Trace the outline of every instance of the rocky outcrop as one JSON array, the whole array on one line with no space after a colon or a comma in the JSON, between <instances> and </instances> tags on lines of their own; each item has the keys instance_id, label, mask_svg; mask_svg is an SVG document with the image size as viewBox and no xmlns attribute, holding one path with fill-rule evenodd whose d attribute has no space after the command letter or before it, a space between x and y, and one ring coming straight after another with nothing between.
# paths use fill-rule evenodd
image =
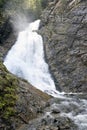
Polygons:
<instances>
[{"instance_id":1,"label":"rocky outcrop","mask_svg":"<svg viewBox=\"0 0 87 130\"><path fill-rule=\"evenodd\" d=\"M52 2L50 2L48 6L44 11L41 18L42 20L42 24L41 33L43 36L44 43L46 56L48 62L52 73L54 77L57 89L67 92L87 92L87 1L83 0L55 0Z\"/></svg>"},{"instance_id":2,"label":"rocky outcrop","mask_svg":"<svg viewBox=\"0 0 87 130\"><path fill-rule=\"evenodd\" d=\"M41 118L37 118L39 119L34 120L27 125L27 126L20 129L18 130L78 130L77 127L73 122L73 121L66 117L61 117L56 114L58 116L54 118L55 117L51 117L51 115L44 116Z\"/></svg>"},{"instance_id":3,"label":"rocky outcrop","mask_svg":"<svg viewBox=\"0 0 87 130\"><path fill-rule=\"evenodd\" d=\"M28 122L28 121L37 117L42 113L45 106L46 106L46 102L52 97L44 93L39 90L38 90L31 85L26 81L21 79L19 79L13 75L9 73L4 65L0 61L0 130L7 129L5 130L11 129L13 130L19 128L21 125L29 123Z\"/></svg>"},{"instance_id":4,"label":"rocky outcrop","mask_svg":"<svg viewBox=\"0 0 87 130\"><path fill-rule=\"evenodd\" d=\"M17 118L15 120L15 124L19 126L20 123L21 125L26 124L31 120L38 117L42 112L43 114L43 111L46 106L47 101L52 98L52 97L46 94L35 88L27 82L23 80L19 80L19 84L18 97L19 97L16 104L17 116Z\"/></svg>"},{"instance_id":5,"label":"rocky outcrop","mask_svg":"<svg viewBox=\"0 0 87 130\"><path fill-rule=\"evenodd\" d=\"M19 130L81 130L79 129L84 130L86 130L87 128L86 122L87 122L86 118L85 118L87 114L87 102L86 104L87 98L87 94L67 94L63 96L65 97L63 98L64 97L60 98L62 97L55 99L51 99L50 102L48 102L44 110L44 113L36 119L31 120L28 124L22 126Z\"/></svg>"}]
</instances>

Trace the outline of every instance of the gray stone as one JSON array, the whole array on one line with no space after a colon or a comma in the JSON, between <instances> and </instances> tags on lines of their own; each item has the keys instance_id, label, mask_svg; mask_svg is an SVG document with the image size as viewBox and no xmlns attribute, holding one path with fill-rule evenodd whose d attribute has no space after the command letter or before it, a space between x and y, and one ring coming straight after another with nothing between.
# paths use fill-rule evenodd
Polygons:
<instances>
[{"instance_id":1,"label":"gray stone","mask_svg":"<svg viewBox=\"0 0 87 130\"><path fill-rule=\"evenodd\" d=\"M47 23L45 23L44 27L43 25L40 31L43 36L45 50L46 58L55 81L56 88L60 91L71 92L87 92L87 67L87 47L86 49L87 43L87 1L75 0L75 1L71 0L67 1L63 1L59 0L58 2L53 5L52 4L53 10L50 9L50 7L45 9L45 11L46 15L43 12L42 17L42 23L44 23L47 19ZM73 4L69 4L72 2L73 1ZM46 16L48 17L46 19L45 15ZM60 21L59 19L60 17Z\"/></svg>"}]
</instances>

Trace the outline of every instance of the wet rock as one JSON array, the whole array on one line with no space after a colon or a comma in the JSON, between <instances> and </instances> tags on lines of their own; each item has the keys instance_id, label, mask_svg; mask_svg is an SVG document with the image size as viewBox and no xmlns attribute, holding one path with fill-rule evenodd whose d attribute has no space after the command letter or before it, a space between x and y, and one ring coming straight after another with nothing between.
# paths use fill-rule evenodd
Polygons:
<instances>
[{"instance_id":1,"label":"wet rock","mask_svg":"<svg viewBox=\"0 0 87 130\"><path fill-rule=\"evenodd\" d=\"M28 130L29 127L29 130L35 130L33 129L38 130L74 130L72 129L77 130L77 127L74 123L73 125L73 121L70 121L72 120L66 117L55 117L57 118L48 117L50 118L46 117L41 119L40 118L37 120L31 121L31 123L28 123L30 124L25 127L23 127L23 130ZM22 130L21 128L20 130Z\"/></svg>"},{"instance_id":2,"label":"wet rock","mask_svg":"<svg viewBox=\"0 0 87 130\"><path fill-rule=\"evenodd\" d=\"M61 112L60 111L58 108L54 108L51 110L53 114L57 114Z\"/></svg>"}]
</instances>

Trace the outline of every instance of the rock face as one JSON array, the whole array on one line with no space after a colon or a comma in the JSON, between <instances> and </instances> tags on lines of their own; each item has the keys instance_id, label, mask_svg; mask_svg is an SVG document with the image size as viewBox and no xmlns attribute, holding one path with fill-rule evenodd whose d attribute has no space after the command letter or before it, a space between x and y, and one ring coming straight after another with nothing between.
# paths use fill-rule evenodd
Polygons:
<instances>
[{"instance_id":1,"label":"rock face","mask_svg":"<svg viewBox=\"0 0 87 130\"><path fill-rule=\"evenodd\" d=\"M42 20L42 25L41 32L43 36L45 49L47 59L47 63L48 61L52 73L54 77L57 89L59 89L66 92L87 92L87 1L83 0L55 0L52 2L50 2L48 6L44 11L41 18Z\"/></svg>"},{"instance_id":2,"label":"rock face","mask_svg":"<svg viewBox=\"0 0 87 130\"><path fill-rule=\"evenodd\" d=\"M2 12L1 11L2 14L1 13L0 16L0 61L4 61L3 60L6 55L8 51L15 42L16 37L13 32L12 24L10 22L10 18L8 16L4 16L2 15L4 13Z\"/></svg>"},{"instance_id":3,"label":"rock face","mask_svg":"<svg viewBox=\"0 0 87 130\"><path fill-rule=\"evenodd\" d=\"M12 31L12 28L10 23L9 22L9 18L7 19L5 19L2 24L1 26L0 24L0 44L4 44L2 43L7 39L9 35Z\"/></svg>"},{"instance_id":4,"label":"rock face","mask_svg":"<svg viewBox=\"0 0 87 130\"><path fill-rule=\"evenodd\" d=\"M27 124L29 120L36 118L39 114L41 114L43 110L46 105L46 103L51 97L48 95L38 90L32 86L26 81L21 79L19 79L10 73L8 71L4 65L0 61L0 130L6 129L7 130L12 129L12 130L16 129L22 125L25 124Z\"/></svg>"},{"instance_id":5,"label":"rock face","mask_svg":"<svg viewBox=\"0 0 87 130\"><path fill-rule=\"evenodd\" d=\"M43 114L44 107L46 106L46 102L50 99L52 98L52 97L46 94L35 88L26 81L24 80L19 79L19 84L18 97L19 97L16 104L16 109L18 114L16 120L15 119L15 124L19 126L19 124L24 125L22 124L27 124L29 120L31 120L38 117L42 112ZM18 125L17 123L18 121Z\"/></svg>"}]
</instances>

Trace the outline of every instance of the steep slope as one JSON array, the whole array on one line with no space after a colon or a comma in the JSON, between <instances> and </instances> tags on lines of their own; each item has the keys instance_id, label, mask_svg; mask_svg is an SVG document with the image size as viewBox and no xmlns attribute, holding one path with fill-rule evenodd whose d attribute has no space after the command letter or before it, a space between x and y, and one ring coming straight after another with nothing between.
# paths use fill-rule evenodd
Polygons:
<instances>
[{"instance_id":1,"label":"steep slope","mask_svg":"<svg viewBox=\"0 0 87 130\"><path fill-rule=\"evenodd\" d=\"M1 130L4 129L8 130L9 129L11 130L16 129L22 125L28 123L28 121L32 119L37 117L40 113L42 113L44 106L45 108L46 103L51 97L38 90L32 86L26 81L21 79L19 79L7 71L6 67L0 61L0 128Z\"/></svg>"},{"instance_id":2,"label":"steep slope","mask_svg":"<svg viewBox=\"0 0 87 130\"><path fill-rule=\"evenodd\" d=\"M50 67L51 70L54 77L57 89L68 92L87 92L87 1L83 0L54 0L53 2L49 2L49 5L44 11L41 18L42 20L42 25L41 32L43 36L46 55L47 57L47 62L49 63Z\"/></svg>"}]
</instances>

